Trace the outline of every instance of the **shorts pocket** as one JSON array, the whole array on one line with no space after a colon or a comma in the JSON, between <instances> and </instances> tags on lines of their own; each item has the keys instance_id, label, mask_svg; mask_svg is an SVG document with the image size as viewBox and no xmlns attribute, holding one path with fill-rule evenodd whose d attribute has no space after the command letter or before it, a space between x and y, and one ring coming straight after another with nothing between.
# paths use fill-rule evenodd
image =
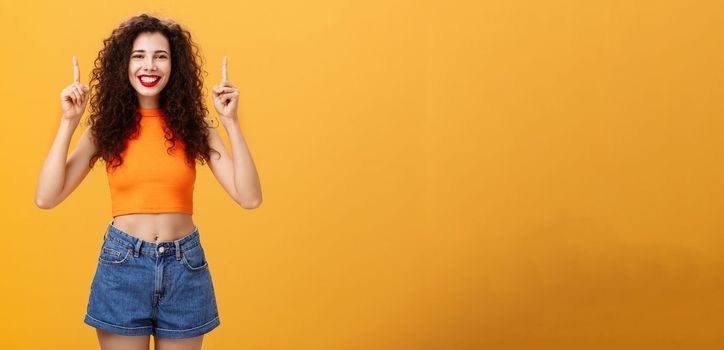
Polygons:
<instances>
[{"instance_id":1,"label":"shorts pocket","mask_svg":"<svg viewBox=\"0 0 724 350\"><path fill-rule=\"evenodd\" d=\"M192 271L200 271L205 269L208 267L208 263L206 259L205 254L203 247L199 244L189 250L183 251L182 258L182 262L186 268Z\"/></svg>"},{"instance_id":2,"label":"shorts pocket","mask_svg":"<svg viewBox=\"0 0 724 350\"><path fill-rule=\"evenodd\" d=\"M131 249L115 243L111 241L105 240L102 246L100 254L98 260L102 263L113 265L119 265L127 261L131 251Z\"/></svg>"}]
</instances>

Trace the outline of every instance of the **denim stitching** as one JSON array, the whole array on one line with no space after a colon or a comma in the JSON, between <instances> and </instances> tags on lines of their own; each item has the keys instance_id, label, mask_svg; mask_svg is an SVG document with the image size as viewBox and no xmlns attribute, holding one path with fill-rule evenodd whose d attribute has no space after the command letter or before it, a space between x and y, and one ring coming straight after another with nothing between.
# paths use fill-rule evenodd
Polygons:
<instances>
[{"instance_id":1,"label":"denim stitching","mask_svg":"<svg viewBox=\"0 0 724 350\"><path fill-rule=\"evenodd\" d=\"M120 256L122 253L114 249L107 247L103 247L102 250L107 250L112 254L117 255L115 256Z\"/></svg>"},{"instance_id":2,"label":"denim stitching","mask_svg":"<svg viewBox=\"0 0 724 350\"><path fill-rule=\"evenodd\" d=\"M187 329L180 330L176 330L160 328L157 327L156 330L159 330L173 332L180 332L193 330L207 326L207 325L212 323L218 319L219 319L219 316L216 317L210 321L202 325L195 327Z\"/></svg>"},{"instance_id":3,"label":"denim stitching","mask_svg":"<svg viewBox=\"0 0 724 350\"><path fill-rule=\"evenodd\" d=\"M99 256L99 261L109 264L120 264L126 261L127 260L130 253L130 250L127 250L127 252L123 259L119 261L113 261L104 259ZM111 249L106 247L105 247L102 249Z\"/></svg>"},{"instance_id":4,"label":"denim stitching","mask_svg":"<svg viewBox=\"0 0 724 350\"><path fill-rule=\"evenodd\" d=\"M182 252L188 251L193 249L201 245L200 241L194 241L196 242L185 244L180 244ZM115 242L127 248L135 248L129 243L111 236L106 239ZM141 253L146 252L146 254L152 254L156 249L141 248L140 251ZM163 243L168 243L167 241Z\"/></svg>"},{"instance_id":5,"label":"denim stitching","mask_svg":"<svg viewBox=\"0 0 724 350\"><path fill-rule=\"evenodd\" d=\"M193 250L200 246L201 246L200 242L199 244L196 244L191 247L183 248L182 247L182 252L188 252Z\"/></svg>"},{"instance_id":6,"label":"denim stitching","mask_svg":"<svg viewBox=\"0 0 724 350\"><path fill-rule=\"evenodd\" d=\"M93 317L86 313L86 317L87 316L97 322L102 323L106 325L118 328L127 329L137 329L146 328L150 328L153 326L148 326L130 327L126 327L114 325L97 319Z\"/></svg>"},{"instance_id":7,"label":"denim stitching","mask_svg":"<svg viewBox=\"0 0 724 350\"><path fill-rule=\"evenodd\" d=\"M203 265L199 267L192 267L189 263L186 258L186 255L183 255L181 260L182 260L187 267L193 271L197 271L202 270L208 266L208 261L205 261L204 265Z\"/></svg>"}]
</instances>

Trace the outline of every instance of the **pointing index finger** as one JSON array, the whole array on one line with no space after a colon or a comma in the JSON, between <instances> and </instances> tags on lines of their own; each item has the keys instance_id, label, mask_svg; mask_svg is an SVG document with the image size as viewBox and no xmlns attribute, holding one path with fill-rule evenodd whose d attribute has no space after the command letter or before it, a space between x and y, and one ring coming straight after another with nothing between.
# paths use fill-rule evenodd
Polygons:
<instances>
[{"instance_id":1,"label":"pointing index finger","mask_svg":"<svg viewBox=\"0 0 724 350\"><path fill-rule=\"evenodd\" d=\"M79 82L80 76L79 68L76 56L73 56L72 62L73 62L74 81L75 82Z\"/></svg>"},{"instance_id":2,"label":"pointing index finger","mask_svg":"<svg viewBox=\"0 0 724 350\"><path fill-rule=\"evenodd\" d=\"M228 60L227 56L224 56L223 62L222 65L222 82L225 83L227 82L228 78Z\"/></svg>"}]
</instances>

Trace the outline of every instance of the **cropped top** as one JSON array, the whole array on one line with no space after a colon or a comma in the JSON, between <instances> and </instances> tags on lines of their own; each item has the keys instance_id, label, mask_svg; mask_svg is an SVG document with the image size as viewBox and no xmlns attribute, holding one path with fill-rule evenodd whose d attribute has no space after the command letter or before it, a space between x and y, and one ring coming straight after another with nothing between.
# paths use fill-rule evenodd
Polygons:
<instances>
[{"instance_id":1,"label":"cropped top","mask_svg":"<svg viewBox=\"0 0 724 350\"><path fill-rule=\"evenodd\" d=\"M110 188L112 207L112 216L134 213L149 213L178 212L193 215L193 193L196 176L195 161L193 166L188 165L185 158L185 145L182 139L176 139L174 147L170 151L166 151L173 143L165 138L166 124L161 109L149 109L137 108L141 115L139 131L136 135L132 135L127 142L127 146L121 153L123 164L116 168L107 167L107 175Z\"/></svg>"}]
</instances>

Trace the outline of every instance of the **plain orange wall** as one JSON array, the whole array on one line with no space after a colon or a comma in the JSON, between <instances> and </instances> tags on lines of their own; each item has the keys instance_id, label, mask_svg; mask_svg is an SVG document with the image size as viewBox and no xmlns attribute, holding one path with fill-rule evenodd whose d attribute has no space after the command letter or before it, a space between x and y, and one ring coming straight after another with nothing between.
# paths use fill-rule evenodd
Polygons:
<instances>
[{"instance_id":1,"label":"plain orange wall","mask_svg":"<svg viewBox=\"0 0 724 350\"><path fill-rule=\"evenodd\" d=\"M2 349L96 349L95 331L82 321L103 232L110 218L110 198L104 167L97 165L73 195L49 212L34 207L33 198L39 172L56 132L60 116L59 93L72 79L71 56L77 55L84 84L103 40L124 18L146 10L176 19L190 29L206 60L207 88L219 81L221 57L229 55L229 79L241 89L241 126L260 173L265 203L250 212L235 205L205 166L198 169L194 217L206 246L223 324L205 337L205 349L392 349L720 349L724 344L724 275L722 130L724 5L713 1L312 1L206 2L178 1L153 2L1 2L0 13L3 120L2 155L3 274L0 292Z\"/></svg>"}]
</instances>

